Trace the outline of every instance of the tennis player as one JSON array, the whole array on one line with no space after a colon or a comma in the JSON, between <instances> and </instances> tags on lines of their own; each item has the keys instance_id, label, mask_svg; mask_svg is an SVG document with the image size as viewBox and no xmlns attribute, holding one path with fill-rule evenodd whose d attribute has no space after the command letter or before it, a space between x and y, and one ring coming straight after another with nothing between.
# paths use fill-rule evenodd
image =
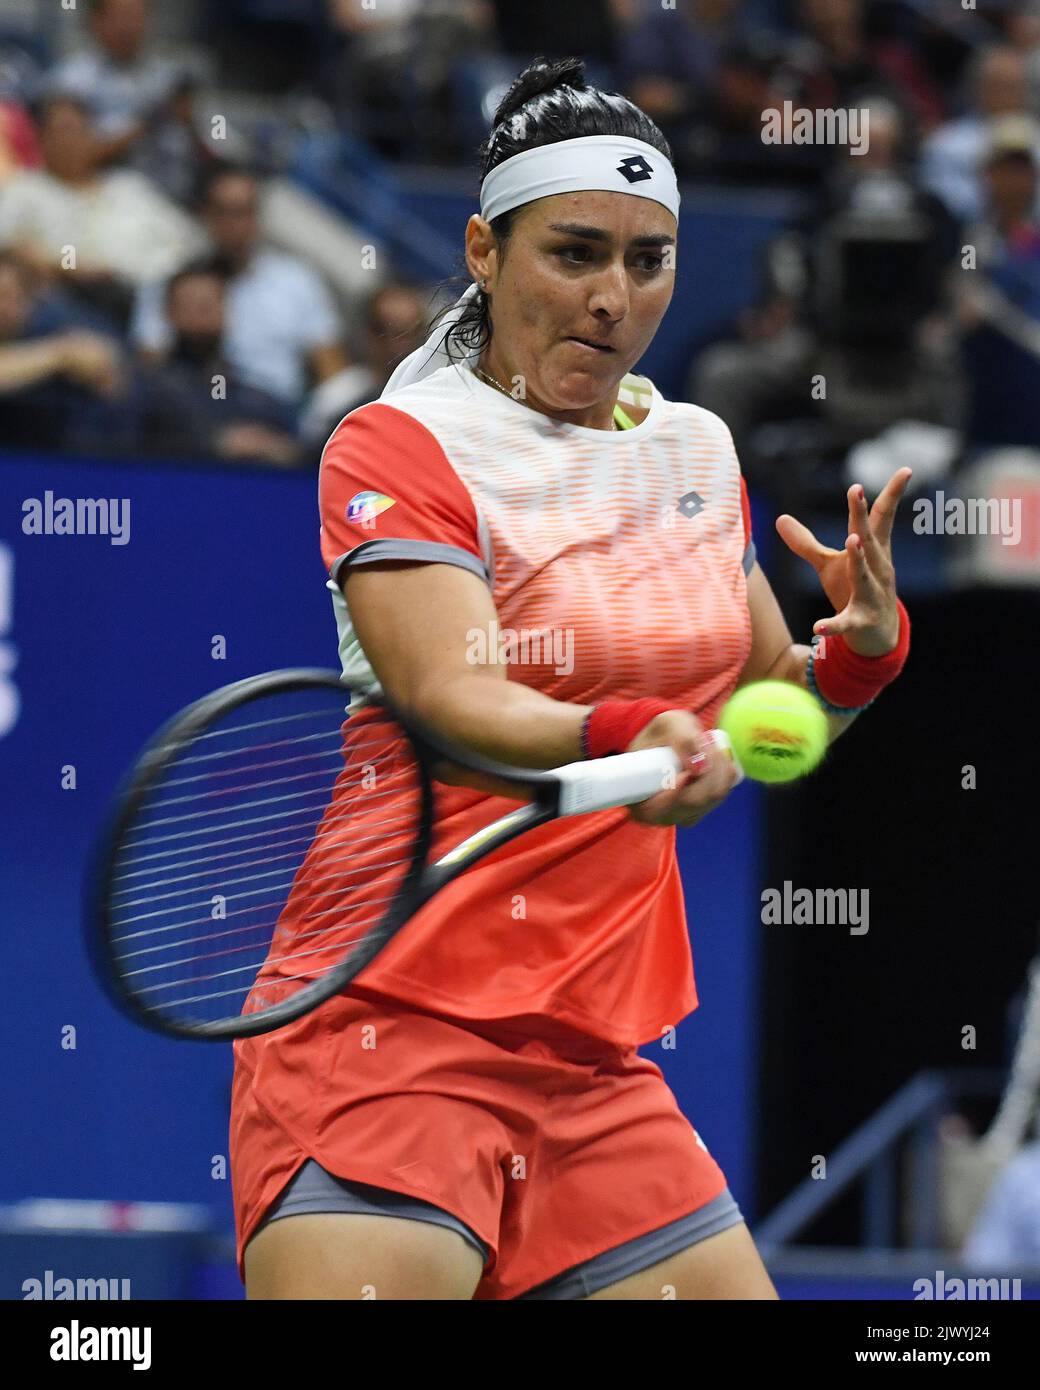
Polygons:
<instances>
[{"instance_id":1,"label":"tennis player","mask_svg":"<svg viewBox=\"0 0 1040 1390\"><path fill-rule=\"evenodd\" d=\"M836 614L816 626L829 635L824 662L793 639L755 556L747 499L728 427L703 408L664 400L650 380L630 373L652 341L673 293L679 197L668 144L654 123L626 98L587 87L580 60L535 61L502 100L484 150L479 212L467 223L465 255L474 283L373 402L348 414L325 446L320 477L321 545L338 622L341 662L358 707L382 689L446 737L508 764L541 767L667 744L686 761L676 784L638 806L560 820L506 845L431 901L343 995L273 1034L237 1042L231 1144L240 1266L251 1298L765 1299L777 1296L717 1163L678 1107L657 1065L637 1053L697 1006L673 827L691 826L723 801L738 777L731 759L704 735L737 685L770 676L808 686L826 707L834 737L897 675L908 650L909 623L895 592L889 533L910 470L895 474L869 512L861 487L849 489L849 535L842 551L825 548L792 516L777 522L785 543L814 566ZM514 804L471 782L443 787L433 850L437 856Z\"/></svg>"}]
</instances>

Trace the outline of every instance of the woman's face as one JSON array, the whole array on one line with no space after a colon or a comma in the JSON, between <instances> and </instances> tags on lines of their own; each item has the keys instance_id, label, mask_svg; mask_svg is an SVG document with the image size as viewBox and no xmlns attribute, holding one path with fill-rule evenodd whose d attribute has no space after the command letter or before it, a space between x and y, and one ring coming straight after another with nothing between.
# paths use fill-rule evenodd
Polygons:
<instances>
[{"instance_id":1,"label":"woman's face","mask_svg":"<svg viewBox=\"0 0 1040 1390\"><path fill-rule=\"evenodd\" d=\"M478 281L487 277L494 336L485 360L490 373L517 395L515 378L521 377L525 402L547 414L574 423L608 428L618 383L642 357L666 312L674 289L676 219L663 205L648 199L615 192L585 191L542 198L519 210L503 258L487 223L475 214L467 228L467 262ZM576 337L606 345L606 351L580 345Z\"/></svg>"}]
</instances>

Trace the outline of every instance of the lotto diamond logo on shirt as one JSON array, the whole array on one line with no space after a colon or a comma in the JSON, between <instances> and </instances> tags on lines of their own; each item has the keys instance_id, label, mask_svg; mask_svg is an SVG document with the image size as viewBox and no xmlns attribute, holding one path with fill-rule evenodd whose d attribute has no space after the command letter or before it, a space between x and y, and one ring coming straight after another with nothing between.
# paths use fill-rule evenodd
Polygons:
<instances>
[{"instance_id":1,"label":"lotto diamond logo on shirt","mask_svg":"<svg viewBox=\"0 0 1040 1390\"><path fill-rule=\"evenodd\" d=\"M395 504L395 499L378 492L367 490L359 492L352 497L347 506L346 513L348 521L370 525L374 518Z\"/></svg>"},{"instance_id":2,"label":"lotto diamond logo on shirt","mask_svg":"<svg viewBox=\"0 0 1040 1390\"><path fill-rule=\"evenodd\" d=\"M681 498L677 506L678 512L688 518L695 518L704 508L705 502L696 491L690 491Z\"/></svg>"}]
</instances>

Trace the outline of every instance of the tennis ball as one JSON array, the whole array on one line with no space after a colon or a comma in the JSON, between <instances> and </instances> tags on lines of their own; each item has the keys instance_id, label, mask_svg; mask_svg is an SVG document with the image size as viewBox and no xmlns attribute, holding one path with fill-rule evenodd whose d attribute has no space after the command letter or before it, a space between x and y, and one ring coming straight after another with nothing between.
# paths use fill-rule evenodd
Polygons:
<instances>
[{"instance_id":1,"label":"tennis ball","mask_svg":"<svg viewBox=\"0 0 1040 1390\"><path fill-rule=\"evenodd\" d=\"M766 783L782 783L792 781L812 771L822 760L828 744L828 723L825 713L811 694L800 687L785 681L767 680L751 684L737 691L725 705L719 717L719 726L730 738L736 760L749 778Z\"/></svg>"}]
</instances>

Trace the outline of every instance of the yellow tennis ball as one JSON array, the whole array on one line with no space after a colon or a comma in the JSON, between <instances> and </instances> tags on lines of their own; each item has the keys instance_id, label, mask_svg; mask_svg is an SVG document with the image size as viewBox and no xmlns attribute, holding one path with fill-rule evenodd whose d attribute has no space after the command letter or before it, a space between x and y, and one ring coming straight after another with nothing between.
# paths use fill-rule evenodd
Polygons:
<instances>
[{"instance_id":1,"label":"yellow tennis ball","mask_svg":"<svg viewBox=\"0 0 1040 1390\"><path fill-rule=\"evenodd\" d=\"M766 783L784 783L806 775L820 763L826 751L828 740L828 723L825 713L812 695L800 687L785 681L767 680L751 684L737 691L725 705L719 718L719 726L730 738L736 759L749 778Z\"/></svg>"}]
</instances>

